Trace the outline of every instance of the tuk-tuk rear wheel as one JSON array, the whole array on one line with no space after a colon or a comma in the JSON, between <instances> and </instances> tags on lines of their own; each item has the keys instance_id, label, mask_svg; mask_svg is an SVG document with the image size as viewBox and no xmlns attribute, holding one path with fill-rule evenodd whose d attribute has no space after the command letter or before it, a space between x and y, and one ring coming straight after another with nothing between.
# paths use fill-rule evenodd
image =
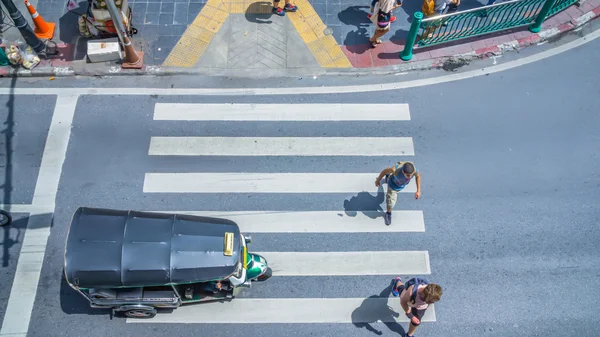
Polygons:
<instances>
[{"instance_id":1,"label":"tuk-tuk rear wheel","mask_svg":"<svg viewBox=\"0 0 600 337\"><path fill-rule=\"evenodd\" d=\"M8 225L11 223L12 219L11 215L7 211L1 210L0 211L0 226L3 226Z\"/></svg>"},{"instance_id":2,"label":"tuk-tuk rear wheel","mask_svg":"<svg viewBox=\"0 0 600 337\"><path fill-rule=\"evenodd\" d=\"M258 281L264 281L268 279L272 276L272 269L269 267L267 267L267 269L264 274L263 274L258 277L257 278Z\"/></svg>"},{"instance_id":3,"label":"tuk-tuk rear wheel","mask_svg":"<svg viewBox=\"0 0 600 337\"><path fill-rule=\"evenodd\" d=\"M156 310L138 309L132 309L124 312L125 316L129 317L130 318L153 318L157 314Z\"/></svg>"}]
</instances>

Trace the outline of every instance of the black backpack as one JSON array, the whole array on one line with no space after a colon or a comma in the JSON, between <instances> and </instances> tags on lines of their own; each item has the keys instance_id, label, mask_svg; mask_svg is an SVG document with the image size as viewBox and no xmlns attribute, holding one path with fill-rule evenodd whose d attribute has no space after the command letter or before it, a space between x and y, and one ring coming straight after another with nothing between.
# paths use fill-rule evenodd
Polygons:
<instances>
[{"instance_id":1,"label":"black backpack","mask_svg":"<svg viewBox=\"0 0 600 337\"><path fill-rule=\"evenodd\" d=\"M416 278L409 279L404 285L404 289L408 290L411 286L415 285L413 288L410 298L411 302L414 304L416 300L417 293L419 284L420 285L426 285L430 282L423 278L415 277Z\"/></svg>"}]
</instances>

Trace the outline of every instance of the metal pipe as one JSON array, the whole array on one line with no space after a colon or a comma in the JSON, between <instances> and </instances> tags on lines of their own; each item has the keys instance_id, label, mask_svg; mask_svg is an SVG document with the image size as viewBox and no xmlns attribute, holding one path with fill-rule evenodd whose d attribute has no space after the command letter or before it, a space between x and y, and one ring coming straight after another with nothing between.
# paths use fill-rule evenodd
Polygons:
<instances>
[{"instance_id":1,"label":"metal pipe","mask_svg":"<svg viewBox=\"0 0 600 337\"><path fill-rule=\"evenodd\" d=\"M534 33L537 33L541 31L543 21L547 18L546 17L552 8L556 0L546 0L541 10L537 16L534 23L529 27L529 30Z\"/></svg>"},{"instance_id":2,"label":"metal pipe","mask_svg":"<svg viewBox=\"0 0 600 337\"><path fill-rule=\"evenodd\" d=\"M127 35L126 31L123 25L123 19L121 14L114 2L114 0L105 0L107 4L107 7L118 35L120 41L123 45L127 44L124 38L124 34L126 37Z\"/></svg>"},{"instance_id":3,"label":"metal pipe","mask_svg":"<svg viewBox=\"0 0 600 337\"><path fill-rule=\"evenodd\" d=\"M422 21L423 15L421 12L416 12L414 14L412 23L405 44L404 48L400 54L400 58L405 61L409 61L412 57L412 52L417 35Z\"/></svg>"},{"instance_id":4,"label":"metal pipe","mask_svg":"<svg viewBox=\"0 0 600 337\"><path fill-rule=\"evenodd\" d=\"M527 1L525 0L512 0L514 1L509 1L497 4L495 4L488 6L484 6L471 9L437 16L430 17L426 19L422 20L422 22L426 22L438 20L448 17L453 16L460 15L472 12L482 11L490 8L497 7L506 6L510 4Z\"/></svg>"},{"instance_id":5,"label":"metal pipe","mask_svg":"<svg viewBox=\"0 0 600 337\"><path fill-rule=\"evenodd\" d=\"M40 56L45 56L47 47L45 43L37 37L32 29L24 17L11 0L1 0L7 10L13 21L16 28L18 28L26 43L33 48L36 53L43 54Z\"/></svg>"}]
</instances>

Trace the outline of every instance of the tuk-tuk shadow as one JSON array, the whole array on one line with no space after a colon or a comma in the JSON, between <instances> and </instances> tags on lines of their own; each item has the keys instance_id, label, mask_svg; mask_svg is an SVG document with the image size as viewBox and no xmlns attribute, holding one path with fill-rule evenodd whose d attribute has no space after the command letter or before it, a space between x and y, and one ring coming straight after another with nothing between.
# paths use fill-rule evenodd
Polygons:
<instances>
[{"instance_id":1,"label":"tuk-tuk shadow","mask_svg":"<svg viewBox=\"0 0 600 337\"><path fill-rule=\"evenodd\" d=\"M77 314L92 315L111 315L111 309L99 309L90 307L90 302L73 288L71 288L66 280L63 269L61 275L60 302L61 308L63 312L69 315Z\"/></svg>"},{"instance_id":2,"label":"tuk-tuk shadow","mask_svg":"<svg viewBox=\"0 0 600 337\"><path fill-rule=\"evenodd\" d=\"M381 322L391 331L397 333L401 336L405 336L406 332L400 324L396 322L396 319L400 314L387 305L387 300L391 292L392 286L391 284L378 295L374 295L367 298L361 303L361 306L354 310L351 315L352 323L358 328L363 328L378 335L382 335L384 331L380 331L371 325L372 323Z\"/></svg>"}]
</instances>

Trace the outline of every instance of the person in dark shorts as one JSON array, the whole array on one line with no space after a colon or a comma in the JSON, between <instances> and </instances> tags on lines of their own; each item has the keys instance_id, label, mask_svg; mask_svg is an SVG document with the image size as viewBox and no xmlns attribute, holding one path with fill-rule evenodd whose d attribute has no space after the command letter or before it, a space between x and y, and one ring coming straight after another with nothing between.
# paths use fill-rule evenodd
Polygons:
<instances>
[{"instance_id":1,"label":"person in dark shorts","mask_svg":"<svg viewBox=\"0 0 600 337\"><path fill-rule=\"evenodd\" d=\"M394 296L400 296L400 303L406 315L410 320L409 327L406 337L414 337L414 334L422 319L429 305L439 301L442 295L442 288L437 284L430 283L426 280L421 278L413 278L407 281L405 286L400 277L396 277L393 281L393 285L392 292Z\"/></svg>"}]
</instances>

